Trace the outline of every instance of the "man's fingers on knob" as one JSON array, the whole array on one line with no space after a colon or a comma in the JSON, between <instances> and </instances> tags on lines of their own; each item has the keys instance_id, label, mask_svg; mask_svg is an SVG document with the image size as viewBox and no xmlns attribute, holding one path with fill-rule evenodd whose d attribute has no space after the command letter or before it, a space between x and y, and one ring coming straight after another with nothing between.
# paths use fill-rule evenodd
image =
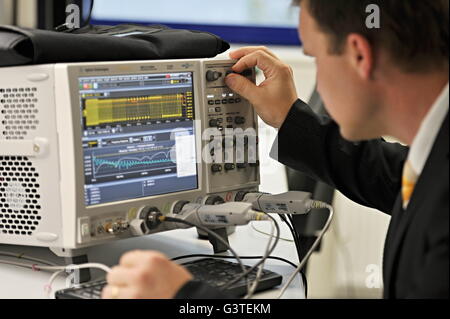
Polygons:
<instances>
[{"instance_id":1,"label":"man's fingers on knob","mask_svg":"<svg viewBox=\"0 0 450 319\"><path fill-rule=\"evenodd\" d=\"M256 94L257 86L252 82L246 78L242 76L234 74L230 74L225 79L227 86L235 92L241 95L245 98L251 101L252 101L253 96Z\"/></svg>"},{"instance_id":2,"label":"man's fingers on knob","mask_svg":"<svg viewBox=\"0 0 450 319\"><path fill-rule=\"evenodd\" d=\"M245 56L238 61L232 68L235 72L240 73L247 69L252 68L256 66L258 67L265 73L271 70L279 61L274 58L265 52L260 50L259 50Z\"/></svg>"}]
</instances>

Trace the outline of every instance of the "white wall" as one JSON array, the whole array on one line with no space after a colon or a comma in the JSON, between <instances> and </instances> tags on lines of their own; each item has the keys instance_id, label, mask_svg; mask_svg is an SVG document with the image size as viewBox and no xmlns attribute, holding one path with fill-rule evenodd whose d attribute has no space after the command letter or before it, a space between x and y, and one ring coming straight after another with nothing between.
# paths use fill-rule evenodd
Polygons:
<instances>
[{"instance_id":1,"label":"white wall","mask_svg":"<svg viewBox=\"0 0 450 319\"><path fill-rule=\"evenodd\" d=\"M337 191L333 204L336 216L330 229L323 240L321 252L313 255L310 260L308 273L309 293L309 298L378 298L382 297L381 276L381 267L384 242L390 217L380 212L355 204ZM314 88L316 80L316 67L313 59L303 55L300 48L278 47L270 47L281 59L293 68L299 97L304 100L308 100ZM274 161L270 161L268 167L261 167L261 173L262 177L261 190L274 193L279 193L287 190L287 185L284 167ZM270 144L270 138L261 139L261 143ZM261 149L261 157L267 157L268 153ZM272 130L272 139L276 135L276 131Z\"/></svg>"},{"instance_id":2,"label":"white wall","mask_svg":"<svg viewBox=\"0 0 450 319\"><path fill-rule=\"evenodd\" d=\"M12 5L12 0L0 0L0 24L11 24L12 10L11 3Z\"/></svg>"},{"instance_id":3,"label":"white wall","mask_svg":"<svg viewBox=\"0 0 450 319\"><path fill-rule=\"evenodd\" d=\"M18 2L18 25L22 27L35 28L37 27L37 10L38 12L37 0L13 0Z\"/></svg>"},{"instance_id":4,"label":"white wall","mask_svg":"<svg viewBox=\"0 0 450 319\"><path fill-rule=\"evenodd\" d=\"M17 3L18 8L18 12L17 23L19 26L33 28L37 26L37 2L36 0L0 0L0 24L8 25L12 24L12 5L13 1Z\"/></svg>"}]
</instances>

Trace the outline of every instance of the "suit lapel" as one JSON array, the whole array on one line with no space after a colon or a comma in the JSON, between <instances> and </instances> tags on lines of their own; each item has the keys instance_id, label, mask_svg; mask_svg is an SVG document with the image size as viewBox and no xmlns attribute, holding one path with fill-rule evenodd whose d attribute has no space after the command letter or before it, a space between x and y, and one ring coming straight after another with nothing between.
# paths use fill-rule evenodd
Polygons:
<instances>
[{"instance_id":1,"label":"suit lapel","mask_svg":"<svg viewBox=\"0 0 450 319\"><path fill-rule=\"evenodd\" d=\"M384 269L385 275L385 293L389 296L394 284L393 280L393 271L398 260L399 251L402 245L403 240L409 225L424 203L426 203L427 192L433 184L433 180L439 175L439 164L446 159L448 160L449 124L449 119L448 114L441 129L424 168L417 182L409 204L406 210L403 211L401 195L399 195L393 210L393 214L389 231L386 240L384 261L385 265Z\"/></svg>"}]
</instances>

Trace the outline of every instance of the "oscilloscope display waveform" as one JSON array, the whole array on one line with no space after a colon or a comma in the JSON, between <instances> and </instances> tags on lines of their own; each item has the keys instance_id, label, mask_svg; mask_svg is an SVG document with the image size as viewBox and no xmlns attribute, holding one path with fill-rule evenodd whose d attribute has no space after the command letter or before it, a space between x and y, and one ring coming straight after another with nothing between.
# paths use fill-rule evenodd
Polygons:
<instances>
[{"instance_id":1,"label":"oscilloscope display waveform","mask_svg":"<svg viewBox=\"0 0 450 319\"><path fill-rule=\"evenodd\" d=\"M83 112L83 117L85 118L86 126L95 126L125 122L145 120L151 120L175 118L183 117L183 109L187 107L186 114L188 117L192 117L192 106L193 104L191 91L186 93L152 96L123 98L105 99L87 99L85 103L85 108Z\"/></svg>"},{"instance_id":2,"label":"oscilloscope display waveform","mask_svg":"<svg viewBox=\"0 0 450 319\"><path fill-rule=\"evenodd\" d=\"M170 152L160 151L152 154L149 151L141 156L131 156L103 155L100 157L92 156L93 170L94 174L97 178L112 175L133 173L155 169L161 169L174 166L176 165L170 157Z\"/></svg>"}]
</instances>

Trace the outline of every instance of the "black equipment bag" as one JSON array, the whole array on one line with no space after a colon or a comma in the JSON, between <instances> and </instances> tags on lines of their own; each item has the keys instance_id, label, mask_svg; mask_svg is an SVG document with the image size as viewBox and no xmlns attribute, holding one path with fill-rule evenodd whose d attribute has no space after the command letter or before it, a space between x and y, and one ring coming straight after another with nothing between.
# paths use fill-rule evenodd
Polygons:
<instances>
[{"instance_id":1,"label":"black equipment bag","mask_svg":"<svg viewBox=\"0 0 450 319\"><path fill-rule=\"evenodd\" d=\"M69 32L61 32L22 28L11 26L0 26L0 66L9 66L66 62L112 61L129 60L179 59L186 58L209 58L224 52L230 48L229 44L216 35L206 32L190 30L174 29L158 25L147 26L126 24L115 26L89 26Z\"/></svg>"}]
</instances>

